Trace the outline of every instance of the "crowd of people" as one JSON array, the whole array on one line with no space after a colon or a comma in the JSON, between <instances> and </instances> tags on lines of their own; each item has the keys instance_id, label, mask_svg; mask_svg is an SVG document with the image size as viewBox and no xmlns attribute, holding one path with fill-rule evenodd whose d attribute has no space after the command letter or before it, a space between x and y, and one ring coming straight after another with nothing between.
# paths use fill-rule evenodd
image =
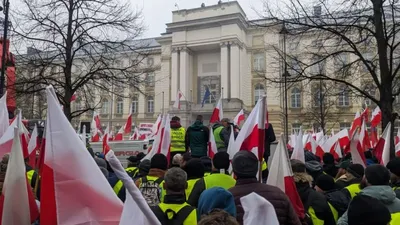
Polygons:
<instances>
[{"instance_id":1,"label":"crowd of people","mask_svg":"<svg viewBox=\"0 0 400 225\"><path fill-rule=\"evenodd\" d=\"M286 193L277 187L266 184L268 177L268 167L266 163L270 154L269 144L276 139L271 125L266 132L266 142L261 177L259 177L259 160L251 151L240 151L234 155L232 161L226 150L229 143L230 132L237 132L237 127L232 125L227 118L211 128L218 144L218 151L211 160L207 155L209 128L203 125L202 117L198 116L196 122L186 130L180 124L178 117L173 117L171 123L171 160L162 154L156 154L150 159L145 159L144 153L129 157L126 172L133 180L147 203L162 225L173 224L193 225L197 224L206 225L230 225L243 224L245 212L242 206L241 198L255 192L273 205L279 225L389 225L400 224L400 158L393 159L385 166L379 164L370 151L366 152L367 166L352 163L351 153L336 161L332 154L326 152L321 159L305 149L305 162L291 159L290 163L297 192L304 208L304 215L299 215ZM102 155L96 155L89 149L90 153L117 196L124 202L126 198L126 190L122 181L118 179L111 167ZM27 164L26 169L28 181L37 194L40 190L40 178ZM0 163L0 189L3 182L9 156L5 155Z\"/></svg>"}]
</instances>

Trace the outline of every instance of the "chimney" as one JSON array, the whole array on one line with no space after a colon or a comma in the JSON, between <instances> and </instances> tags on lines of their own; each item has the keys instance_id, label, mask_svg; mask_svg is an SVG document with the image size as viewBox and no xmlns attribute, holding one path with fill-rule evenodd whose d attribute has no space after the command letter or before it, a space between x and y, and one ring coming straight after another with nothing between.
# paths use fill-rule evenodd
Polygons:
<instances>
[{"instance_id":1,"label":"chimney","mask_svg":"<svg viewBox=\"0 0 400 225\"><path fill-rule=\"evenodd\" d=\"M319 18L321 16L322 12L322 7L319 5L315 6L314 5L313 11L314 9L313 15L314 13L314 16Z\"/></svg>"}]
</instances>

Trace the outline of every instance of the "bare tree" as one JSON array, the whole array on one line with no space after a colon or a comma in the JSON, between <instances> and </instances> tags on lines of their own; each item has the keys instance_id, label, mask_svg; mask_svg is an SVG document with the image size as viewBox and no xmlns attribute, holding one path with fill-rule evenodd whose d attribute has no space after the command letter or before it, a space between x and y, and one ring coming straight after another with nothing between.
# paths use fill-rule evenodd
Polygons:
<instances>
[{"instance_id":1,"label":"bare tree","mask_svg":"<svg viewBox=\"0 0 400 225\"><path fill-rule=\"evenodd\" d=\"M390 122L393 123L398 116L393 107L394 98L400 94L399 72L400 68L399 57L399 39L397 34L400 30L399 5L393 0L386 1L380 0L374 0L366 1L358 0L338 2L319 1L316 8L299 0L288 0L286 7L282 6L277 10L271 8L273 1L265 0L266 16L277 22L272 25L278 27L285 27L287 35L297 39L301 54L288 53L284 55L290 60L295 61L297 65L296 81L317 81L321 80L330 82L337 88L337 92L351 92L353 96L369 100L379 106L382 112L382 129ZM311 68L322 63L327 64L327 72L320 74L313 73ZM281 49L275 48L282 59L285 52ZM371 88L366 88L366 84L378 90L371 92ZM394 154L394 143L391 143L392 157ZM278 83L280 78L275 78Z\"/></svg>"},{"instance_id":2,"label":"bare tree","mask_svg":"<svg viewBox=\"0 0 400 225\"><path fill-rule=\"evenodd\" d=\"M58 98L63 106L65 114L69 120L95 108L100 104L99 97L113 92L116 96L129 97L122 88L140 88L140 84L145 81L147 72L154 70L153 65L147 66L146 57L151 53L155 43L151 40L134 40L144 31L141 22L140 12L135 11L127 0L19 0L21 7L13 12L13 32L15 36L15 43L29 48L26 53L18 52L17 61L20 67L25 67L27 74L19 77L16 83L17 93L24 94L43 93L44 88L48 85L54 85ZM80 107L74 111L71 106L71 100L74 94L78 95Z\"/></svg>"}]
</instances>

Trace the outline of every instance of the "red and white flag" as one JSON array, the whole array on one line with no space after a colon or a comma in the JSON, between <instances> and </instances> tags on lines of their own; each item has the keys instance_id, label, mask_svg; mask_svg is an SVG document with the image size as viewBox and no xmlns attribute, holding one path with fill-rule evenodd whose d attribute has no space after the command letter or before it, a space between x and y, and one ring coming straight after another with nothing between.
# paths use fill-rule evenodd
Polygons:
<instances>
[{"instance_id":1,"label":"red and white flag","mask_svg":"<svg viewBox=\"0 0 400 225\"><path fill-rule=\"evenodd\" d=\"M363 120L362 125L360 131L359 140L360 142L358 146L359 150L363 152L371 148L371 143L369 137L368 130L367 132L366 122L364 121Z\"/></svg>"},{"instance_id":2,"label":"red and white flag","mask_svg":"<svg viewBox=\"0 0 400 225\"><path fill-rule=\"evenodd\" d=\"M178 90L175 101L173 105L173 108L177 109L181 109L181 106L180 101L183 96L182 92L179 90Z\"/></svg>"},{"instance_id":3,"label":"red and white flag","mask_svg":"<svg viewBox=\"0 0 400 225\"><path fill-rule=\"evenodd\" d=\"M397 136L395 138L395 144L396 146L399 142L400 144L400 126L397 131Z\"/></svg>"},{"instance_id":4,"label":"red and white flag","mask_svg":"<svg viewBox=\"0 0 400 225\"><path fill-rule=\"evenodd\" d=\"M117 133L114 138L114 141L122 141L124 138L124 127L121 127Z\"/></svg>"},{"instance_id":5,"label":"red and white flag","mask_svg":"<svg viewBox=\"0 0 400 225\"><path fill-rule=\"evenodd\" d=\"M132 130L132 105L131 105L129 110L129 114L123 130L125 134L131 134Z\"/></svg>"},{"instance_id":6,"label":"red and white flag","mask_svg":"<svg viewBox=\"0 0 400 225\"><path fill-rule=\"evenodd\" d=\"M217 147L213 131L213 130L211 127L209 134L208 151L208 157L210 157L212 159L214 156L218 151L217 152Z\"/></svg>"},{"instance_id":7,"label":"red and white flag","mask_svg":"<svg viewBox=\"0 0 400 225\"><path fill-rule=\"evenodd\" d=\"M293 177L293 173L291 168L287 151L285 147L283 136L281 134L280 140L278 144L272 159L270 167L269 174L267 181L267 184L278 187L284 192L285 192L291 202L294 209L295 209L296 213L300 219L303 219L305 215L305 210L296 188L295 182Z\"/></svg>"},{"instance_id":8,"label":"red and white flag","mask_svg":"<svg viewBox=\"0 0 400 225\"><path fill-rule=\"evenodd\" d=\"M21 112L20 112L13 121L0 139L0 157L3 157L5 153L6 154L11 152L13 140L14 138L14 127L18 127L21 144L24 158L26 158L29 156L28 151L29 132L26 129L23 123L22 122L22 116Z\"/></svg>"},{"instance_id":9,"label":"red and white flag","mask_svg":"<svg viewBox=\"0 0 400 225\"><path fill-rule=\"evenodd\" d=\"M6 101L7 97L7 91L2 97L0 100L0 138L3 136L9 126L9 118L7 105Z\"/></svg>"},{"instance_id":10,"label":"red and white flag","mask_svg":"<svg viewBox=\"0 0 400 225\"><path fill-rule=\"evenodd\" d=\"M144 159L148 159L150 160L154 155L159 153L166 152L165 150L163 151L162 152L163 146L164 148L166 144L163 145L164 140L165 128L168 126L167 130L170 130L170 119L169 114L167 115L162 116L162 121L161 119L159 130L158 128L157 134L154 139L154 141L152 145L152 149L150 151L145 157ZM169 139L165 140L168 142L169 141L170 143L170 136ZM165 156L168 157L168 154Z\"/></svg>"},{"instance_id":11,"label":"red and white flag","mask_svg":"<svg viewBox=\"0 0 400 225\"><path fill-rule=\"evenodd\" d=\"M375 150L375 155L378 160L382 165L386 166L387 164L390 160L390 147L391 137L390 133L391 129L391 123L389 122L386 127L382 134L382 135L377 144Z\"/></svg>"},{"instance_id":12,"label":"red and white flag","mask_svg":"<svg viewBox=\"0 0 400 225\"><path fill-rule=\"evenodd\" d=\"M367 106L366 105L364 110L361 114L362 121L363 120L364 120L366 124L367 123L369 122L369 110Z\"/></svg>"},{"instance_id":13,"label":"red and white flag","mask_svg":"<svg viewBox=\"0 0 400 225\"><path fill-rule=\"evenodd\" d=\"M118 225L122 211L123 206L121 201L115 194L112 188L79 138L59 106L57 101L47 88L47 99L48 104L46 128L46 152L45 156L41 182L41 188L40 221L41 225L70 224L97 224Z\"/></svg>"},{"instance_id":14,"label":"red and white flag","mask_svg":"<svg viewBox=\"0 0 400 225\"><path fill-rule=\"evenodd\" d=\"M26 175L24 159L22 152L20 136L18 127L14 127L14 135L11 153L3 186L2 194L0 198L0 221L2 225L30 225L38 218L39 214L38 208L30 185L27 180Z\"/></svg>"},{"instance_id":15,"label":"red and white flag","mask_svg":"<svg viewBox=\"0 0 400 225\"><path fill-rule=\"evenodd\" d=\"M360 139L360 135L357 133L356 132L353 136L352 140L351 140L349 145L353 164L359 164L363 165L364 169L366 166L366 159L364 153L364 151L361 151L359 146L361 141Z\"/></svg>"},{"instance_id":16,"label":"red and white flag","mask_svg":"<svg viewBox=\"0 0 400 225\"><path fill-rule=\"evenodd\" d=\"M165 122L164 126L162 130L163 136L162 134L162 139L159 151L157 152L166 156L168 160L169 163L170 159L170 154L171 136L170 120L170 116L168 113L165 117Z\"/></svg>"},{"instance_id":17,"label":"red and white flag","mask_svg":"<svg viewBox=\"0 0 400 225\"><path fill-rule=\"evenodd\" d=\"M310 139L311 143L311 151L314 155L318 156L322 161L323 157L324 153L325 153L322 147L321 148L321 144L320 146L315 139L312 138Z\"/></svg>"},{"instance_id":18,"label":"red and white flag","mask_svg":"<svg viewBox=\"0 0 400 225\"><path fill-rule=\"evenodd\" d=\"M102 138L102 151L103 155L106 155L110 150L111 149L109 145L109 141L110 137L109 136L110 134L109 129L110 131L109 127L107 127Z\"/></svg>"},{"instance_id":19,"label":"red and white flag","mask_svg":"<svg viewBox=\"0 0 400 225\"><path fill-rule=\"evenodd\" d=\"M138 140L140 135L138 130L136 126L134 129L134 133L133 134L130 138L130 140Z\"/></svg>"},{"instance_id":20,"label":"red and white flag","mask_svg":"<svg viewBox=\"0 0 400 225\"><path fill-rule=\"evenodd\" d=\"M377 106L372 113L371 122L371 127L377 127L381 122L382 117L382 113L379 107L380 106Z\"/></svg>"},{"instance_id":21,"label":"red and white flag","mask_svg":"<svg viewBox=\"0 0 400 225\"><path fill-rule=\"evenodd\" d=\"M296 140L296 144L293 150L293 152L291 156L291 159L295 159L300 161L304 163L305 163L304 147L303 140L303 135L301 127L298 136L297 134Z\"/></svg>"},{"instance_id":22,"label":"red and white flag","mask_svg":"<svg viewBox=\"0 0 400 225\"><path fill-rule=\"evenodd\" d=\"M222 98L220 98L215 108L214 109L210 119L210 123L215 123L221 121L223 118L222 100Z\"/></svg>"},{"instance_id":23,"label":"red and white flag","mask_svg":"<svg viewBox=\"0 0 400 225\"><path fill-rule=\"evenodd\" d=\"M92 140L90 141L94 142L98 142L100 141L101 131L101 126L99 116L94 110L93 114L93 118L91 124L91 128Z\"/></svg>"},{"instance_id":24,"label":"red and white flag","mask_svg":"<svg viewBox=\"0 0 400 225\"><path fill-rule=\"evenodd\" d=\"M359 112L358 111L355 115L355 117L353 121L349 132L349 136L352 137L354 133L357 129L357 128L361 127L362 121L362 119Z\"/></svg>"},{"instance_id":25,"label":"red and white flag","mask_svg":"<svg viewBox=\"0 0 400 225\"><path fill-rule=\"evenodd\" d=\"M342 158L343 156L341 150L341 148L339 142L336 142L334 150L335 151L330 153L334 156L334 157L336 160Z\"/></svg>"},{"instance_id":26,"label":"red and white flag","mask_svg":"<svg viewBox=\"0 0 400 225\"><path fill-rule=\"evenodd\" d=\"M75 94L73 94L70 100L70 102L74 102L77 98L77 95Z\"/></svg>"},{"instance_id":27,"label":"red and white flag","mask_svg":"<svg viewBox=\"0 0 400 225\"><path fill-rule=\"evenodd\" d=\"M240 126L240 123L245 120L245 118L244 113L243 108L235 117L233 121L235 125Z\"/></svg>"},{"instance_id":28,"label":"red and white flag","mask_svg":"<svg viewBox=\"0 0 400 225\"><path fill-rule=\"evenodd\" d=\"M156 121L153 125L152 129L152 133L151 136L153 136L157 135L158 131L160 128L160 127L162 120L162 115L159 115Z\"/></svg>"},{"instance_id":29,"label":"red and white flag","mask_svg":"<svg viewBox=\"0 0 400 225\"><path fill-rule=\"evenodd\" d=\"M335 151L335 146L336 142L339 142L340 147L343 148L348 145L350 141L349 136L347 129L344 129L340 131L333 136L328 139L322 146L324 150L324 152L328 152L331 153Z\"/></svg>"},{"instance_id":30,"label":"red and white flag","mask_svg":"<svg viewBox=\"0 0 400 225\"><path fill-rule=\"evenodd\" d=\"M36 160L36 151L38 147L38 133L36 123L35 126L28 144L28 149L29 161L29 165L33 168L35 168Z\"/></svg>"}]
</instances>

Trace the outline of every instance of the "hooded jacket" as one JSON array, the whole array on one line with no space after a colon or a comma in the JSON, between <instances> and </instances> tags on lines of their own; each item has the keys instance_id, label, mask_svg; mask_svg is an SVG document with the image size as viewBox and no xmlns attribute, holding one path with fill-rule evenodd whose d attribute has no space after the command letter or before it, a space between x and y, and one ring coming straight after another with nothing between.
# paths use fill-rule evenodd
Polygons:
<instances>
[{"instance_id":1,"label":"hooded jacket","mask_svg":"<svg viewBox=\"0 0 400 225\"><path fill-rule=\"evenodd\" d=\"M392 187L398 199L399 198L400 200L400 182L396 182L398 183L392 184Z\"/></svg>"},{"instance_id":2,"label":"hooded jacket","mask_svg":"<svg viewBox=\"0 0 400 225\"><path fill-rule=\"evenodd\" d=\"M342 189L352 184L360 183L362 179L363 178L357 178L352 175L348 173L346 173L337 179L336 184L337 188Z\"/></svg>"},{"instance_id":3,"label":"hooded jacket","mask_svg":"<svg viewBox=\"0 0 400 225\"><path fill-rule=\"evenodd\" d=\"M209 129L205 126L204 126L202 121L196 120L194 124L190 126L187 130L185 138L186 149L190 148L192 156L197 157L207 156L207 151L209 135Z\"/></svg>"},{"instance_id":4,"label":"hooded jacket","mask_svg":"<svg viewBox=\"0 0 400 225\"><path fill-rule=\"evenodd\" d=\"M395 193L390 186L386 185L378 185L374 186L369 186L363 189L359 194L362 195L366 195L375 198L379 200L387 207L391 214L400 212L400 200L397 198ZM347 210L343 215L338 221L337 225L348 225L348 221Z\"/></svg>"},{"instance_id":5,"label":"hooded jacket","mask_svg":"<svg viewBox=\"0 0 400 225\"><path fill-rule=\"evenodd\" d=\"M198 212L197 214L199 219L200 219L202 215L206 215L212 211L214 209L222 209L231 215L231 216L236 217L236 208L234 198L231 193L224 189L220 187L214 187L203 192L200 197L198 205Z\"/></svg>"}]
</instances>

